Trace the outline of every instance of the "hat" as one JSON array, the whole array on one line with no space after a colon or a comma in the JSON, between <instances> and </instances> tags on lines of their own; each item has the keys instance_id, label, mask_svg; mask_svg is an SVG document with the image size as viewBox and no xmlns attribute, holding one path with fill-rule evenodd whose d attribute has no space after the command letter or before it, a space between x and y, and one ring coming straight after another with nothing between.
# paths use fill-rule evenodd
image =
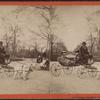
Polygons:
<instances>
[{"instance_id":1,"label":"hat","mask_svg":"<svg viewBox=\"0 0 100 100\"><path fill-rule=\"evenodd\" d=\"M82 42L83 45L86 45L86 42Z\"/></svg>"},{"instance_id":2,"label":"hat","mask_svg":"<svg viewBox=\"0 0 100 100\"><path fill-rule=\"evenodd\" d=\"M1 42L0 40L0 44L3 44L2 40Z\"/></svg>"}]
</instances>

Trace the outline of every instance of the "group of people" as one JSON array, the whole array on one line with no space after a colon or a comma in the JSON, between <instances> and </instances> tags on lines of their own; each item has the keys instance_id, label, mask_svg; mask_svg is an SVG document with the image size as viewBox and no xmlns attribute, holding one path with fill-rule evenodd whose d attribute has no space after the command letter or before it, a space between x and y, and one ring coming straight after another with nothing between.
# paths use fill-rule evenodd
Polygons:
<instances>
[{"instance_id":1,"label":"group of people","mask_svg":"<svg viewBox=\"0 0 100 100\"><path fill-rule=\"evenodd\" d=\"M49 63L50 65L49 59L45 56L38 55L37 59L37 63L39 63L42 70L43 69L49 69Z\"/></svg>"},{"instance_id":2,"label":"group of people","mask_svg":"<svg viewBox=\"0 0 100 100\"><path fill-rule=\"evenodd\" d=\"M80 47L77 51L75 51L76 56L73 55L73 56L70 55L72 59L74 57L75 59L76 57L75 62L72 60L70 60L70 57L68 58L66 60L66 51L62 51L61 57L58 57L58 60L57 58L58 62L62 63L62 65L69 65L73 64L80 65L78 64L85 65L83 64L87 65L90 63L88 62L90 58L91 60L92 56L93 55L90 55L89 51L88 53L88 48L86 42L82 42L81 46ZM43 57L39 55L37 59L37 63L40 63L41 67L45 65L46 65L47 60L45 56L43 59ZM68 54L67 56L68 57Z\"/></svg>"},{"instance_id":3,"label":"group of people","mask_svg":"<svg viewBox=\"0 0 100 100\"><path fill-rule=\"evenodd\" d=\"M89 57L91 60L92 56L91 54L90 56L90 52L89 54L86 42L82 42L82 43L79 49L75 51L76 55L76 62L74 63L79 64L83 64L81 65L86 64L87 66L88 62ZM64 57L66 54L66 52L63 51L62 54Z\"/></svg>"},{"instance_id":4,"label":"group of people","mask_svg":"<svg viewBox=\"0 0 100 100\"><path fill-rule=\"evenodd\" d=\"M77 62L83 64L88 64L88 58L91 57L88 51L88 49L86 43L87 42L83 42L80 48L76 51L74 52L77 53L78 57ZM5 64L5 59L6 53L4 48L3 43L4 42L0 41L0 64ZM37 63L42 63L42 62L47 60L46 57L42 57L40 54L37 59ZM65 55L65 52L62 52L62 55Z\"/></svg>"}]
</instances>

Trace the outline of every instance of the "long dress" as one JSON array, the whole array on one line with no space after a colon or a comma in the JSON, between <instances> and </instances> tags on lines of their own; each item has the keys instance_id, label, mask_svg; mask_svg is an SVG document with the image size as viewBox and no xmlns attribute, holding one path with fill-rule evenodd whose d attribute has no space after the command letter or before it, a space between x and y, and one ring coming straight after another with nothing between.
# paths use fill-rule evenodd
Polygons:
<instances>
[{"instance_id":1,"label":"long dress","mask_svg":"<svg viewBox=\"0 0 100 100\"><path fill-rule=\"evenodd\" d=\"M0 64L5 64L5 52L4 47L0 47Z\"/></svg>"}]
</instances>

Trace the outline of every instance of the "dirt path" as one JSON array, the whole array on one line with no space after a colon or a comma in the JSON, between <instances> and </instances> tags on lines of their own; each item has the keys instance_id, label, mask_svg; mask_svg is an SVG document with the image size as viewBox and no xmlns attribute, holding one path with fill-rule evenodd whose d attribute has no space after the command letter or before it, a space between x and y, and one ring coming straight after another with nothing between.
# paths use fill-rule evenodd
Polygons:
<instances>
[{"instance_id":1,"label":"dirt path","mask_svg":"<svg viewBox=\"0 0 100 100\"><path fill-rule=\"evenodd\" d=\"M70 75L65 75L62 70L62 72L60 76L58 77L54 77L49 71L45 71L41 70L39 71L35 70L30 74L29 79L25 81L20 79L18 80L14 80L13 78L9 78L5 77L6 78L0 78L0 94L23 94L27 93L26 94L30 93L35 94L44 94L49 93L47 94L60 93L100 93L100 79L94 78L88 78L88 77L84 79L81 79L78 77L76 72L77 68L76 68L72 71L74 72ZM100 66L100 63L99 63L96 65ZM98 75L99 77L99 74Z\"/></svg>"}]
</instances>

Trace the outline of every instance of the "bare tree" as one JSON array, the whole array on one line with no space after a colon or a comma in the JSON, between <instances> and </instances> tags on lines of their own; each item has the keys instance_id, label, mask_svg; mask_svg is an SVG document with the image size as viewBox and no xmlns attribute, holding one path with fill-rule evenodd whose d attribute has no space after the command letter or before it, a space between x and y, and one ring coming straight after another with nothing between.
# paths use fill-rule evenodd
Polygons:
<instances>
[{"instance_id":1,"label":"bare tree","mask_svg":"<svg viewBox=\"0 0 100 100\"><path fill-rule=\"evenodd\" d=\"M98 18L96 17L98 17L97 13L99 12L93 12L95 13L89 14L91 15L87 17L88 24L90 33L89 39L91 43L91 53L93 48L93 47L95 44L94 43L96 38L97 42L96 44L99 52L100 50L100 24ZM95 39L92 34L95 34L93 33L97 33L97 35Z\"/></svg>"},{"instance_id":2,"label":"bare tree","mask_svg":"<svg viewBox=\"0 0 100 100\"><path fill-rule=\"evenodd\" d=\"M10 33L8 19L6 17L2 16L1 18L2 24L4 28L5 31L3 37L4 42L5 46L5 49L8 54L10 51L10 47L12 39L12 37Z\"/></svg>"},{"instance_id":3,"label":"bare tree","mask_svg":"<svg viewBox=\"0 0 100 100\"><path fill-rule=\"evenodd\" d=\"M18 21L17 23L19 16L19 14L22 10L23 12L23 9L27 8L25 7L18 7L16 10L12 11L12 14L15 15L15 19L14 20L15 22L11 24L10 25L9 29L11 33L12 37L12 55L14 59L15 57L17 52L17 48L20 41L19 39L18 41L18 37L22 34L18 34L21 32L21 26L19 26Z\"/></svg>"},{"instance_id":4,"label":"bare tree","mask_svg":"<svg viewBox=\"0 0 100 100\"><path fill-rule=\"evenodd\" d=\"M19 27L17 23L11 23L9 19L6 17L1 17L1 19L2 19L5 30L4 39L6 46L6 51L8 52L9 51L9 47L12 46L12 56L15 58L17 46L19 40L17 39L19 35L19 34L16 33L20 32L21 28ZM15 20L17 20L17 14L15 17Z\"/></svg>"},{"instance_id":5,"label":"bare tree","mask_svg":"<svg viewBox=\"0 0 100 100\"><path fill-rule=\"evenodd\" d=\"M3 37L5 44L5 49L6 53L10 53L10 46L12 41L12 37L10 35L9 37L7 33L5 33Z\"/></svg>"},{"instance_id":6,"label":"bare tree","mask_svg":"<svg viewBox=\"0 0 100 100\"><path fill-rule=\"evenodd\" d=\"M57 17L56 11L56 7L50 6L40 6L35 8L37 9L35 10L39 11L39 14L42 19L43 19L43 23L39 26L39 31L41 32L35 32L34 30L30 30L30 31L43 39L45 39L47 42L47 48L49 49L49 53L48 56L49 60L50 60L52 53L52 49L53 45L55 42L57 37L56 36L54 33L55 25L54 27L55 21L56 21L58 16Z\"/></svg>"},{"instance_id":7,"label":"bare tree","mask_svg":"<svg viewBox=\"0 0 100 100\"><path fill-rule=\"evenodd\" d=\"M39 15L43 23L41 23L39 27L37 28L39 28L39 32L32 30L34 29L29 29L30 31L31 32L38 36L39 37L40 37L45 40L47 41L47 49L49 49L49 54L48 55L49 61L52 54L52 49L53 45L55 42L57 37L56 36L54 33L55 26L55 22L57 22L58 16L56 13L56 7L50 6L39 6L35 7L29 6L31 7L17 7L19 8L14 11L14 12L18 14L24 11L28 8L35 8L35 11L38 12Z\"/></svg>"},{"instance_id":8,"label":"bare tree","mask_svg":"<svg viewBox=\"0 0 100 100\"><path fill-rule=\"evenodd\" d=\"M17 49L18 43L18 39L17 39L19 35L17 34L20 30L20 27L17 25L13 26L11 26L11 29L13 41L12 44L13 56L15 59Z\"/></svg>"},{"instance_id":9,"label":"bare tree","mask_svg":"<svg viewBox=\"0 0 100 100\"><path fill-rule=\"evenodd\" d=\"M95 40L95 38L92 34L92 33L88 36L87 41L88 43L89 41L89 46L88 47L91 54L94 54Z\"/></svg>"}]
</instances>

